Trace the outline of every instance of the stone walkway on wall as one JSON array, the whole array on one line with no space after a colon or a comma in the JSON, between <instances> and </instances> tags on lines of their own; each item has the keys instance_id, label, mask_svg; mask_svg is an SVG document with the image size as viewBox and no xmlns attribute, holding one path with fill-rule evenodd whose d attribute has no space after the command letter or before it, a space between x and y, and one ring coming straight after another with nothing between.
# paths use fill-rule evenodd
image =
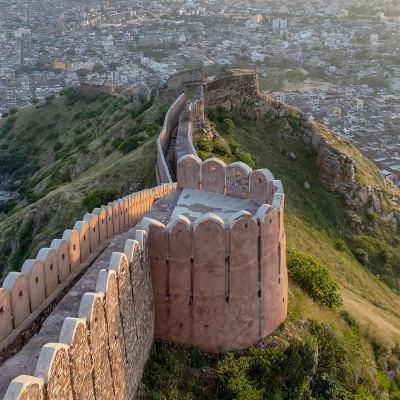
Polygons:
<instances>
[{"instance_id":1,"label":"stone walkway on wall","mask_svg":"<svg viewBox=\"0 0 400 400\"><path fill-rule=\"evenodd\" d=\"M126 240L129 239L135 239L135 231L141 229L141 219L135 226L113 237L108 246L85 274L60 302L51 314L43 324L39 334L33 337L20 351L0 365L0 400L4 397L9 384L13 379L22 374L34 376L37 362L43 345L50 343L58 343L61 329L65 318L70 317L78 317L79 309L82 297L87 292L95 292L96 285L99 271L108 267L111 256L113 252L123 252ZM173 196L165 196L154 203L153 208L146 213L141 217L148 217L166 223L169 219L176 201Z\"/></svg>"}]
</instances>

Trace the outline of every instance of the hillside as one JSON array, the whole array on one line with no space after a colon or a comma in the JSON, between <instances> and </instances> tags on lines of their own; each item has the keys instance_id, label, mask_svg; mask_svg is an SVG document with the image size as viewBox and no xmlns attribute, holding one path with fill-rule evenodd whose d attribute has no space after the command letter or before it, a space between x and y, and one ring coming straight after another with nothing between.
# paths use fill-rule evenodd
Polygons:
<instances>
[{"instance_id":1,"label":"hillside","mask_svg":"<svg viewBox=\"0 0 400 400\"><path fill-rule=\"evenodd\" d=\"M288 251L288 258L319 269L321 263L339 285L343 307L322 305L291 275L288 319L275 333L249 350L237 354L225 353L215 356L194 349L157 342L143 377L143 398L152 399L400 399L400 299L398 295L400 274L400 239L397 228L398 194L381 176L378 169L361 155L351 144L316 122L302 121L299 111L282 112L281 104L263 98L271 111L259 113L261 120L244 108L242 114L221 109L209 110L206 123L198 129L195 145L201 159L216 156L228 163L241 160L256 168L268 168L283 184L285 191L285 224L288 247L318 258L313 259ZM13 190L13 198L1 207L0 236L1 262L9 269L18 270L24 260L58 236L82 215L84 196L98 189L112 189L112 196L119 197L135 188L155 186L156 138L171 99L159 99L134 106L117 96L86 96L67 91L63 96L38 108L30 107L18 110L15 114L0 121L0 172L3 189ZM323 157L302 139L312 131L314 140L324 141L328 153ZM330 169L330 157L334 152L345 158L337 176Z\"/></svg>"},{"instance_id":2,"label":"hillside","mask_svg":"<svg viewBox=\"0 0 400 400\"><path fill-rule=\"evenodd\" d=\"M132 190L154 186L156 182L154 167L156 152L154 144L168 106L161 107L153 105L146 115L152 119L149 124L142 114L152 106L153 100L135 106L119 97L105 95L89 96L79 92L66 91L63 96L37 108L33 106L20 109L14 114L0 121L0 178L2 189L12 192L12 198L1 206L0 263L8 270L19 270L23 261L31 255L35 255L40 248L49 244L53 238L61 235L84 211L82 201L86 193L98 189L112 189L115 197L119 197Z\"/></svg>"},{"instance_id":3,"label":"hillside","mask_svg":"<svg viewBox=\"0 0 400 400\"><path fill-rule=\"evenodd\" d=\"M308 126L325 137L330 150L349 156L348 162L354 167L354 182L338 186L337 190L325 188L332 182L334 171L321 173L321 163L317 166L317 155L302 139L300 120L292 115L286 118L270 116L260 124L245 116L221 108L208 113L208 119L197 132L196 149L202 160L216 155L228 164L240 160L256 168L268 168L283 184L285 191L285 225L288 247L313 256L326 268L341 287L340 293L344 306L329 308L314 300L291 278L289 316L284 326L263 342L256 345L257 353L250 351L216 356L179 346L158 343L149 362L144 378L146 399L199 399L204 398L227 399L397 399L400 395L400 347L400 299L398 295L400 272L400 245L397 225L387 217L398 211L397 190L382 178L378 169L361 155L351 144L315 121ZM379 196L379 208L373 205L375 193L364 203L357 197L366 186ZM314 350L306 346L318 346L319 362L308 358ZM312 282L317 270L303 279ZM350 168L344 167L342 173L350 175ZM274 107L280 108L278 104L270 103Z\"/></svg>"}]
</instances>

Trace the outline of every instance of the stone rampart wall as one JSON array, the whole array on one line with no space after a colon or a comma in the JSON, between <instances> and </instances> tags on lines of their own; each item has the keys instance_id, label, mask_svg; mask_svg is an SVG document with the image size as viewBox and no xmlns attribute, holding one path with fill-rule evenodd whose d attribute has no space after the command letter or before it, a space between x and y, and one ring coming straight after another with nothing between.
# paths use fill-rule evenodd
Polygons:
<instances>
[{"instance_id":1,"label":"stone rampart wall","mask_svg":"<svg viewBox=\"0 0 400 400\"><path fill-rule=\"evenodd\" d=\"M170 76L167 82L168 89L179 89L184 88L185 85L196 85L201 86L204 80L204 69L200 68L179 72Z\"/></svg>"},{"instance_id":2,"label":"stone rampart wall","mask_svg":"<svg viewBox=\"0 0 400 400\"><path fill-rule=\"evenodd\" d=\"M234 351L248 348L277 329L287 316L288 288L285 253L286 245L282 218L276 207L264 204L254 216L246 211L240 211L233 215L226 224L218 215L210 213L205 214L192 223L184 216L180 215L169 222L167 226L152 220L147 221L149 236L149 252L155 304L155 338L193 346L209 352Z\"/></svg>"},{"instance_id":3,"label":"stone rampart wall","mask_svg":"<svg viewBox=\"0 0 400 400\"><path fill-rule=\"evenodd\" d=\"M188 154L179 159L177 165L177 187L213 192L241 198L253 201L260 205L265 204L270 204L278 207L280 201L279 197L283 192L283 187L281 181L275 180L271 172L267 169L262 169L254 171L243 162L234 162L228 166L222 161L217 158L210 158L203 162L196 155Z\"/></svg>"},{"instance_id":4,"label":"stone rampart wall","mask_svg":"<svg viewBox=\"0 0 400 400\"><path fill-rule=\"evenodd\" d=\"M157 140L157 161L156 166L157 180L158 184L167 183L173 183L169 169L165 159L165 154L170 142L170 136L172 131L177 125L179 121L179 117L185 108L186 106L186 97L183 93L174 103L169 110L166 115L163 128Z\"/></svg>"},{"instance_id":5,"label":"stone rampart wall","mask_svg":"<svg viewBox=\"0 0 400 400\"><path fill-rule=\"evenodd\" d=\"M203 93L199 98L193 101L190 105L189 112L190 110L190 120L192 124L196 125L200 124L204 121L205 109L205 101Z\"/></svg>"},{"instance_id":6,"label":"stone rampart wall","mask_svg":"<svg viewBox=\"0 0 400 400\"><path fill-rule=\"evenodd\" d=\"M28 398L33 400L84 399L130 399L135 399L139 388L144 366L154 339L154 300L150 275L148 248L148 237L145 231L137 230L135 240L130 239L126 241L123 253L113 252L108 267L99 271L95 292L84 294L80 304L78 318L65 317L58 343L49 343L42 347L36 366L35 376L20 375L10 383L4 399L11 400ZM127 207L128 215L139 215L150 207L153 200L175 192L176 185L166 184L149 191L149 196L142 193L137 196L136 207ZM121 216L119 208L116 220Z\"/></svg>"},{"instance_id":7,"label":"stone rampart wall","mask_svg":"<svg viewBox=\"0 0 400 400\"><path fill-rule=\"evenodd\" d=\"M42 304L57 293L58 286L63 284L69 277L81 264L86 262L90 255L95 252L103 242L119 232L128 228L138 221L144 213L150 209L155 200L174 191L176 184L166 184L161 186L135 193L110 203L106 206L94 209L92 214L85 214L82 221L76 222L72 230L66 230L61 239L54 239L49 248L43 248L39 251L36 260L28 260L23 264L21 272L10 272L4 281L0 293L0 362L4 361L14 350L18 350L16 342L25 345L18 338L24 330L30 330L30 325L35 323L35 318L30 322L31 313L36 315Z\"/></svg>"}]
</instances>

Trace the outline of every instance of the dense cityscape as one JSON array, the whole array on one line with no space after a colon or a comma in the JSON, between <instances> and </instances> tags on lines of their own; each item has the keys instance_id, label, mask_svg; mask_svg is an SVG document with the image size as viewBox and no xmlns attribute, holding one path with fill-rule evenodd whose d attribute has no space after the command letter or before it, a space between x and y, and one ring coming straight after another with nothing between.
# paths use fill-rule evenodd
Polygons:
<instances>
[{"instance_id":1,"label":"dense cityscape","mask_svg":"<svg viewBox=\"0 0 400 400\"><path fill-rule=\"evenodd\" d=\"M223 66L257 69L261 91L271 93L280 101L301 108L310 118L323 121L325 125L349 139L395 183L400 172L400 157L396 149L400 132L400 51L399 44L400 26L399 7L394 0L366 3L362 1L341 1L334 4L324 1L293 2L285 1L270 3L262 1L186 1L155 2L105 1L94 4L56 1L2 2L0 17L0 115L6 116L13 108L34 104L59 93L64 87L101 86L107 91L114 90L128 98L147 96L164 84L171 74L186 69L204 66L210 78Z\"/></svg>"}]
</instances>

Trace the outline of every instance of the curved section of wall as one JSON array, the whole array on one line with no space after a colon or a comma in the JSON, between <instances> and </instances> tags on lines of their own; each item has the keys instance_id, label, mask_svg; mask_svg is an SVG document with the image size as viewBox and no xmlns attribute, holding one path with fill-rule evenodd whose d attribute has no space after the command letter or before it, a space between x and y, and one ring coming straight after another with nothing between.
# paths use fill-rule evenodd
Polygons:
<instances>
[{"instance_id":1,"label":"curved section of wall","mask_svg":"<svg viewBox=\"0 0 400 400\"><path fill-rule=\"evenodd\" d=\"M255 215L243 210L236 213L225 223L220 217L212 213L206 213L192 223L183 215L178 215L165 226L157 221L146 219L145 223L149 233L149 254L155 304L155 336L159 339L193 346L212 353L241 350L246 349L273 332L287 317L287 276L286 263L281 258L285 248L285 238L280 233L280 220L278 211L275 207L263 204Z\"/></svg>"},{"instance_id":2,"label":"curved section of wall","mask_svg":"<svg viewBox=\"0 0 400 400\"><path fill-rule=\"evenodd\" d=\"M50 248L44 248L39 251L36 260L28 260L24 263L21 273L11 272L7 276L0 291L0 364L25 345L29 339L41 328L35 323L36 314L51 306L52 302L59 298L60 294L65 287L71 274L75 274L87 264L87 260L98 251L100 245L123 229L135 224L152 206L154 201L166 195L174 194L177 184L163 184L155 188L133 193L122 200L112 203L112 206L105 206L94 210L92 214L86 214L83 221L75 222L75 230L66 230L63 235L63 239L54 239ZM26 341L18 340L22 336L27 337ZM80 251L84 248L85 252Z\"/></svg>"},{"instance_id":3,"label":"curved section of wall","mask_svg":"<svg viewBox=\"0 0 400 400\"><path fill-rule=\"evenodd\" d=\"M173 183L169 169L165 159L165 154L170 142L171 132L177 125L179 121L179 118L186 106L186 97L183 93L174 103L168 111L166 115L163 128L157 140L157 161L156 166L157 180L158 184L167 183Z\"/></svg>"},{"instance_id":4,"label":"curved section of wall","mask_svg":"<svg viewBox=\"0 0 400 400\"><path fill-rule=\"evenodd\" d=\"M137 229L134 240L127 239L123 253L113 252L107 269L101 269L98 275L95 293L86 293L82 297L77 318L68 317L64 321L60 334L59 343L49 343L43 346L36 366L35 376L20 375L10 383L4 399L9 400L20 398L49 399L59 398L66 399L86 398L91 399L134 399L140 385L142 373L154 339L154 301L149 263L147 232ZM177 184L167 184L132 195L135 201L126 202L140 207L140 216L152 207L153 201L165 195L174 194ZM17 298L26 298L29 287L25 274L11 273L7 279L8 289L0 289L0 299L8 311L8 320L11 321L11 309L8 290L14 291ZM15 286L24 277L24 285ZM0 330L2 336L7 332L5 328ZM21 289L27 292L20 296ZM65 246L62 251L66 252L69 249ZM30 306L26 301L25 308ZM8 330L12 329L8 322Z\"/></svg>"}]
</instances>

